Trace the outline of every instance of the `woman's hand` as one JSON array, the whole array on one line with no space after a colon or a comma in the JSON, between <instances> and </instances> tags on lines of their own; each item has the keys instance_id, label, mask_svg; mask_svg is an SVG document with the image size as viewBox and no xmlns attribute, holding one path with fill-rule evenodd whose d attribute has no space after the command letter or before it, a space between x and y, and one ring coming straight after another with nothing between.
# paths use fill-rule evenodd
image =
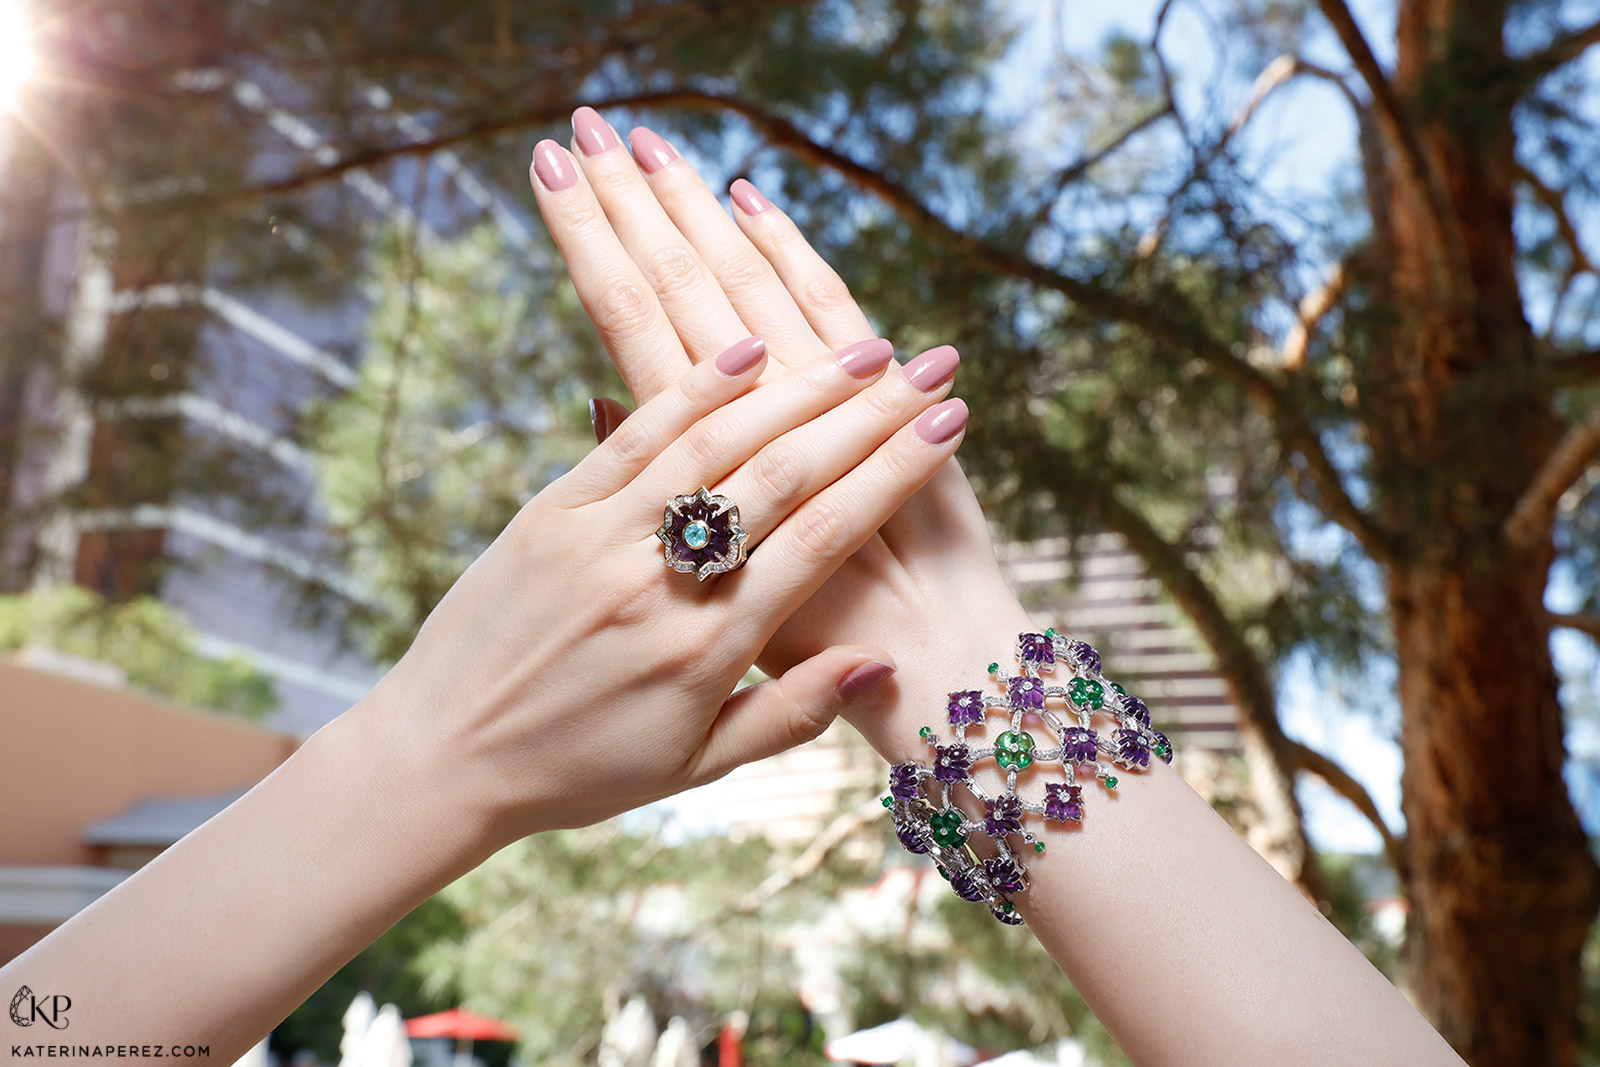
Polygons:
<instances>
[{"instance_id":1,"label":"woman's hand","mask_svg":"<svg viewBox=\"0 0 1600 1067\"><path fill-rule=\"evenodd\" d=\"M585 107L573 116L578 169L567 152L548 140L535 149L533 184L542 212L568 265L577 293L634 397L646 401L739 335L755 331L769 341L772 374L874 334L836 272L814 252L790 220L745 181L735 182L732 219L691 167L661 137L641 126L630 137L638 167L600 115ZM853 707L848 716L886 756L915 750L913 718L939 706L941 695L969 672L949 678L951 664L984 663L1007 650L1028 621L1001 577L985 521L965 477L951 460L774 635L758 662L769 673L781 672L838 640L865 640L884 647L906 671ZM953 348L934 349L887 373L911 390L942 397L958 362ZM627 410L612 402L597 403L597 431L614 430ZM924 710L885 715L888 700Z\"/></svg>"},{"instance_id":2,"label":"woman's hand","mask_svg":"<svg viewBox=\"0 0 1600 1067\"><path fill-rule=\"evenodd\" d=\"M850 698L893 670L890 655L869 645L821 649L773 680L728 696L776 630L956 449L966 423L966 407L883 372L893 362L889 343L873 339L772 372L758 391L766 346L742 334L651 398L605 443L531 501L444 597L401 662L359 704L312 736L265 780L4 968L0 980L75 999L74 1044L165 1049L204 1045L214 1060L231 1063L361 949L427 897L518 837L540 830L585 824L707 780L817 734ZM658 531L669 500L703 487L734 500L752 549L745 566L703 582L667 567Z\"/></svg>"},{"instance_id":3,"label":"woman's hand","mask_svg":"<svg viewBox=\"0 0 1600 1067\"><path fill-rule=\"evenodd\" d=\"M534 498L441 602L400 664L380 685L408 720L394 724L449 747L467 778L483 781L504 841L540 829L586 824L720 776L743 762L775 753L818 734L852 695L893 669L890 654L868 646L820 648L773 680L728 696L775 631L954 450L965 425L966 409L883 373L893 357L887 341L870 340L781 371L751 392L765 361L763 343L751 336L701 364L655 396L581 463ZM704 582L665 567L658 531L667 501L703 486L734 501L753 550L745 567Z\"/></svg>"}]
</instances>

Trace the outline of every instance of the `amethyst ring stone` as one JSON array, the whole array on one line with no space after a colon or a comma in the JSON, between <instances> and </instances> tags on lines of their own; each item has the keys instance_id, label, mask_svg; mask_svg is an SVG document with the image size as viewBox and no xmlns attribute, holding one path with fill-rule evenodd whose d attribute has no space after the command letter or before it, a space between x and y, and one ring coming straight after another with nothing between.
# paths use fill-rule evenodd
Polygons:
<instances>
[{"instance_id":1,"label":"amethyst ring stone","mask_svg":"<svg viewBox=\"0 0 1600 1067\"><path fill-rule=\"evenodd\" d=\"M663 543L665 564L677 571L694 573L701 582L714 575L732 571L743 565L748 556L748 533L739 523L739 508L728 498L713 494L703 487L694 492L677 496L666 505L663 525L655 533Z\"/></svg>"}]
</instances>

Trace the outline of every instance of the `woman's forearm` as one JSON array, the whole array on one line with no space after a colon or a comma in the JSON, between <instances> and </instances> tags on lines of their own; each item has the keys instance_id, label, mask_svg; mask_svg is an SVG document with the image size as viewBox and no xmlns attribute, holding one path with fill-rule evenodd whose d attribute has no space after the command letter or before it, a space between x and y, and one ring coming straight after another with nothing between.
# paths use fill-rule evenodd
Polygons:
<instances>
[{"instance_id":1,"label":"woman's forearm","mask_svg":"<svg viewBox=\"0 0 1600 1067\"><path fill-rule=\"evenodd\" d=\"M1030 890L1016 901L1030 928L1135 1064L1236 1067L1332 1064L1460 1065L1460 1059L1382 974L1167 765L1155 759L1149 772L1120 774L1114 795L1095 785L1085 790L1082 828L1048 827L1045 854L1026 853ZM930 760L917 732L924 724L948 736L944 712L948 692L985 687L987 663L1010 660L1019 633L1036 629L1013 600L997 595L981 625L931 638L939 646L918 662L948 664L935 671L902 669L892 683L849 717L890 760Z\"/></svg>"},{"instance_id":2,"label":"woman's forearm","mask_svg":"<svg viewBox=\"0 0 1600 1067\"><path fill-rule=\"evenodd\" d=\"M69 1058L77 1059L81 1046L210 1046L205 1062L230 1064L289 1014L353 956L426 898L495 851L483 807L412 732L398 729L384 687L311 737L295 754L244 796L0 970L0 989L28 986L38 996L70 996L67 1028L11 1029L4 1045L70 1045Z\"/></svg>"}]
</instances>

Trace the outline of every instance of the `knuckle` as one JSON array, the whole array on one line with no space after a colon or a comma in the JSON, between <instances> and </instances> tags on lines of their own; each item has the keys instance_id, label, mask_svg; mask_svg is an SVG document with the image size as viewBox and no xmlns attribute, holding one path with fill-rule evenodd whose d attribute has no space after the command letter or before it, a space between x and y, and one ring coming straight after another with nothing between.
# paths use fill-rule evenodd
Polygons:
<instances>
[{"instance_id":1,"label":"knuckle","mask_svg":"<svg viewBox=\"0 0 1600 1067\"><path fill-rule=\"evenodd\" d=\"M686 435L683 442L690 461L697 466L718 470L725 464L726 458L734 449L737 437L736 428L728 420L719 418L707 421L696 427Z\"/></svg>"},{"instance_id":2,"label":"knuckle","mask_svg":"<svg viewBox=\"0 0 1600 1067\"><path fill-rule=\"evenodd\" d=\"M591 310L591 317L597 330L608 336L626 335L640 331L650 322L654 309L650 296L630 278L620 278L607 283L602 289Z\"/></svg>"},{"instance_id":3,"label":"knuckle","mask_svg":"<svg viewBox=\"0 0 1600 1067\"><path fill-rule=\"evenodd\" d=\"M571 202L562 206L560 218L564 226L569 230L577 234L588 236L598 232L604 227L609 228L599 205L591 196L567 198Z\"/></svg>"},{"instance_id":4,"label":"knuckle","mask_svg":"<svg viewBox=\"0 0 1600 1067\"><path fill-rule=\"evenodd\" d=\"M851 306L853 299L848 287L836 271L828 269L811 277L804 285L804 296L811 305L824 310L834 310Z\"/></svg>"},{"instance_id":5,"label":"knuckle","mask_svg":"<svg viewBox=\"0 0 1600 1067\"><path fill-rule=\"evenodd\" d=\"M700 265L690 250L679 244L658 250L650 256L645 265L645 274L652 287L658 294L667 295L690 289L701 277Z\"/></svg>"},{"instance_id":6,"label":"knuckle","mask_svg":"<svg viewBox=\"0 0 1600 1067\"><path fill-rule=\"evenodd\" d=\"M630 419L622 423L606 440L605 445L613 451L617 458L624 466L631 467L647 461L656 452L653 436L643 424L643 420Z\"/></svg>"},{"instance_id":7,"label":"knuckle","mask_svg":"<svg viewBox=\"0 0 1600 1067\"><path fill-rule=\"evenodd\" d=\"M634 167L631 163L624 166L603 165L592 169L587 174L591 187L598 191L609 193L624 193L633 189L638 177Z\"/></svg>"},{"instance_id":8,"label":"knuckle","mask_svg":"<svg viewBox=\"0 0 1600 1067\"><path fill-rule=\"evenodd\" d=\"M851 528L850 517L841 505L834 501L820 500L810 505L796 519L793 542L793 550L798 562L803 566L820 564L837 555L840 546L847 543Z\"/></svg>"},{"instance_id":9,"label":"knuckle","mask_svg":"<svg viewBox=\"0 0 1600 1067\"><path fill-rule=\"evenodd\" d=\"M754 460L754 476L765 486L773 499L781 501L798 499L802 496L811 478L810 466L795 449L775 446L764 450Z\"/></svg>"},{"instance_id":10,"label":"knuckle","mask_svg":"<svg viewBox=\"0 0 1600 1067\"><path fill-rule=\"evenodd\" d=\"M895 386L902 384L896 375L878 383L859 394L853 402L859 405L862 417L871 425L882 428L885 435L904 421L906 414L903 394Z\"/></svg>"},{"instance_id":11,"label":"knuckle","mask_svg":"<svg viewBox=\"0 0 1600 1067\"><path fill-rule=\"evenodd\" d=\"M721 261L717 274L718 279L725 291L731 295L746 295L756 293L767 281L772 268L765 259L752 251L743 251L728 256Z\"/></svg>"},{"instance_id":12,"label":"knuckle","mask_svg":"<svg viewBox=\"0 0 1600 1067\"><path fill-rule=\"evenodd\" d=\"M892 440L887 447L880 448L873 458L873 462L880 467L884 482L891 486L900 486L918 475L919 468L912 453L901 447L896 447L898 442Z\"/></svg>"}]
</instances>

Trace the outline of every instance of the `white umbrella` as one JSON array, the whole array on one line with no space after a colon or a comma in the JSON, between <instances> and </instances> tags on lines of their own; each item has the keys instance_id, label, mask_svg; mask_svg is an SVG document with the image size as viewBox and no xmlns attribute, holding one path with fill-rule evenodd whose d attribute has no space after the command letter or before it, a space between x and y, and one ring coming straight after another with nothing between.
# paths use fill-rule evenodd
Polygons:
<instances>
[{"instance_id":1,"label":"white umbrella","mask_svg":"<svg viewBox=\"0 0 1600 1067\"><path fill-rule=\"evenodd\" d=\"M396 1005L387 1004L377 1011L373 998L363 991L355 998L343 1017L344 1034L340 1042L341 1058L339 1067L411 1067L413 1056L403 1019Z\"/></svg>"},{"instance_id":2,"label":"white umbrella","mask_svg":"<svg viewBox=\"0 0 1600 1067\"><path fill-rule=\"evenodd\" d=\"M363 1067L411 1067L413 1054L400 1011L395 1005L386 1003L378 1013L368 1030L365 1046L365 1059Z\"/></svg>"},{"instance_id":3,"label":"white umbrella","mask_svg":"<svg viewBox=\"0 0 1600 1067\"><path fill-rule=\"evenodd\" d=\"M612 1017L603 1026L597 1060L599 1067L648 1067L657 1043L658 1036L652 1013L644 1000L637 996L632 998Z\"/></svg>"},{"instance_id":4,"label":"white umbrella","mask_svg":"<svg viewBox=\"0 0 1600 1067\"><path fill-rule=\"evenodd\" d=\"M249 1049L234 1063L233 1067L268 1067L267 1051L269 1038L264 1038Z\"/></svg>"},{"instance_id":5,"label":"white umbrella","mask_svg":"<svg viewBox=\"0 0 1600 1067\"><path fill-rule=\"evenodd\" d=\"M978 1061L979 1054L976 1049L939 1032L926 1029L910 1019L900 1019L825 1042L824 1053L830 1060L875 1065L911 1064L915 1067L970 1067Z\"/></svg>"},{"instance_id":6,"label":"white umbrella","mask_svg":"<svg viewBox=\"0 0 1600 1067\"><path fill-rule=\"evenodd\" d=\"M1088 1067L1087 1055L1082 1043L1070 1038L1064 1038L1054 1046L1031 1050L1014 1051L984 1062L980 1067Z\"/></svg>"},{"instance_id":7,"label":"white umbrella","mask_svg":"<svg viewBox=\"0 0 1600 1067\"><path fill-rule=\"evenodd\" d=\"M674 1015L658 1041L651 1063L651 1067L698 1067L700 1062L699 1049L685 1020Z\"/></svg>"},{"instance_id":8,"label":"white umbrella","mask_svg":"<svg viewBox=\"0 0 1600 1067\"><path fill-rule=\"evenodd\" d=\"M377 1014L375 1002L369 993L361 991L353 1000L342 1017L343 1033L340 1042L340 1067L363 1067L362 1059L364 1042L368 1031Z\"/></svg>"}]
</instances>

